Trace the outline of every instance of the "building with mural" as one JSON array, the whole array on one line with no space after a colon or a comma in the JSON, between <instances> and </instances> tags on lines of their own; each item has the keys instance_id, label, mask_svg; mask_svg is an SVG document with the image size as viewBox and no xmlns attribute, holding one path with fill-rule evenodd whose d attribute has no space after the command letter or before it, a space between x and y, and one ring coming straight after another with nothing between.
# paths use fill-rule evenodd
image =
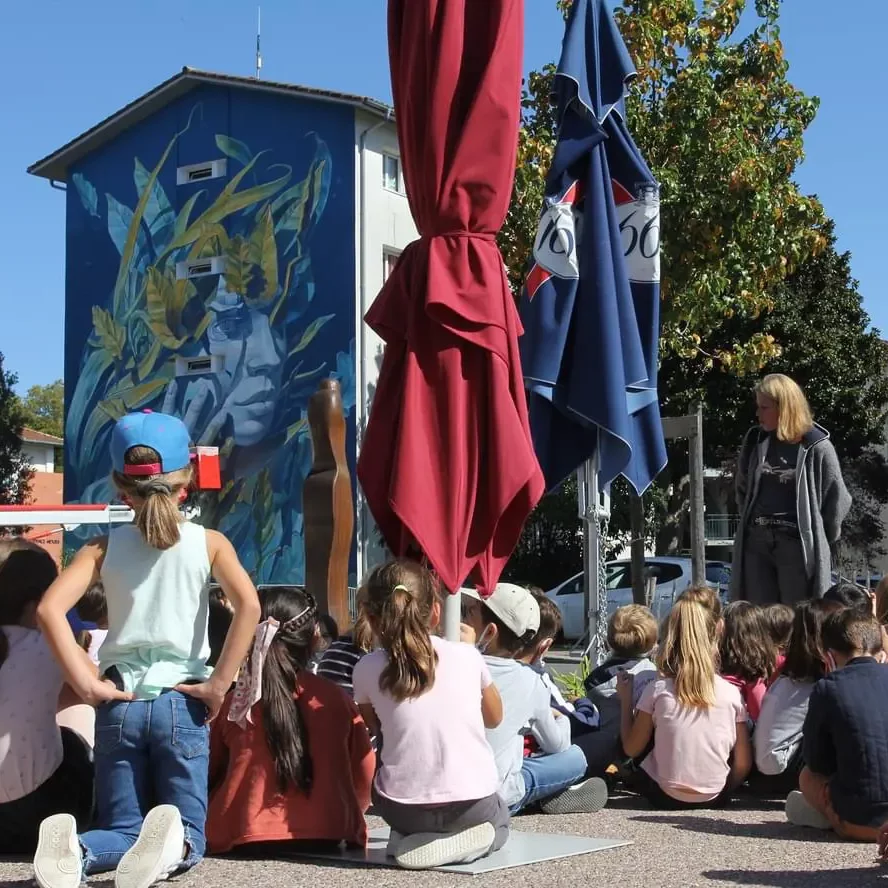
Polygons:
<instances>
[{"instance_id":1,"label":"building with mural","mask_svg":"<svg viewBox=\"0 0 888 888\"><path fill-rule=\"evenodd\" d=\"M66 236L65 348L65 503L111 501L109 443L112 425L123 413L146 408L176 413L188 424L195 444L220 447L224 489L201 497L201 522L227 533L248 570L262 583L303 581L302 484L312 462L306 403L324 376L339 378L348 419L348 446L352 469L383 346L361 320L402 248L417 236L403 189L395 127L388 107L370 98L185 69L28 169L65 190ZM359 501L354 573L362 574L376 536L365 507Z\"/></svg>"}]
</instances>

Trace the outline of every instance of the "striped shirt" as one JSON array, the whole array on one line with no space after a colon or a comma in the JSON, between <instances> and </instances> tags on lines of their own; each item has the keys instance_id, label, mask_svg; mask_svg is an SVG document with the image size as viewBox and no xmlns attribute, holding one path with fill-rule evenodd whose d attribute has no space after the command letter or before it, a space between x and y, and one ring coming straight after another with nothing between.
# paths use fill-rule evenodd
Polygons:
<instances>
[{"instance_id":1,"label":"striped shirt","mask_svg":"<svg viewBox=\"0 0 888 888\"><path fill-rule=\"evenodd\" d=\"M349 638L342 638L333 642L322 654L317 670L317 674L330 680L337 684L345 690L352 696L354 695L352 677L355 665L367 652L356 646Z\"/></svg>"}]
</instances>

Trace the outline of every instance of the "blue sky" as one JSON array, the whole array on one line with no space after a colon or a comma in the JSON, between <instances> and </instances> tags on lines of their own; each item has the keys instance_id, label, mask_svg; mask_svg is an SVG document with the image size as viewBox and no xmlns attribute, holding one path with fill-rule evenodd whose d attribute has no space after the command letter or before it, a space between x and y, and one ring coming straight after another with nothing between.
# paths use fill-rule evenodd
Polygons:
<instances>
[{"instance_id":1,"label":"blue sky","mask_svg":"<svg viewBox=\"0 0 888 888\"><path fill-rule=\"evenodd\" d=\"M4 273L0 294L0 351L20 378L18 390L62 376L64 267L64 195L25 173L25 168L186 65L228 73L253 74L256 4L240 0L41 0L5 4L0 40L0 115L6 135L0 143L0 248ZM871 192L880 187L876 172L883 162L886 125L883 121L885 34L888 23L888 1L856 0L853 15L837 15L837 0L785 0L782 31L794 83L823 100L820 112L806 139L807 161L797 175L803 189L820 196L837 225L841 248L853 251L853 269L874 325L888 332L888 300L879 277L884 259L879 239L883 231L882 204ZM262 4L264 77L390 99L384 0L265 0ZM552 0L526 0L526 69L557 59L562 23ZM851 170L860 178L856 187L848 186Z\"/></svg>"}]
</instances>

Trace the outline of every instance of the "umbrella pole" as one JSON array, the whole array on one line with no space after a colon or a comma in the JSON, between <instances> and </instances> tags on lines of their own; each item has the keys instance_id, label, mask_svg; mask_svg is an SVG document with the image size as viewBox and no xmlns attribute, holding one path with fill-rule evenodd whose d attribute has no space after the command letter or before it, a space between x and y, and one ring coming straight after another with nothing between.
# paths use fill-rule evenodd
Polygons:
<instances>
[{"instance_id":1,"label":"umbrella pole","mask_svg":"<svg viewBox=\"0 0 888 888\"><path fill-rule=\"evenodd\" d=\"M461 592L458 588L453 594L447 594L443 604L442 623L443 637L449 641L460 642L461 608Z\"/></svg>"},{"instance_id":2,"label":"umbrella pole","mask_svg":"<svg viewBox=\"0 0 888 888\"><path fill-rule=\"evenodd\" d=\"M603 513L598 488L598 458L597 453L578 469L578 494L579 514L583 522L584 538L584 578L583 589L587 644L584 654L595 666L604 660L605 653L600 622L606 615L600 613L600 598L603 593L601 578L601 554L600 521Z\"/></svg>"}]
</instances>

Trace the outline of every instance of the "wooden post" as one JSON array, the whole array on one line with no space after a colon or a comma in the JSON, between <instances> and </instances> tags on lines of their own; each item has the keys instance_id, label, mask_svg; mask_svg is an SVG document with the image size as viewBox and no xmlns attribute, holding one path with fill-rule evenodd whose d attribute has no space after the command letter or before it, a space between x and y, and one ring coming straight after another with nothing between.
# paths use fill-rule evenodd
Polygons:
<instances>
[{"instance_id":1,"label":"wooden post","mask_svg":"<svg viewBox=\"0 0 888 888\"><path fill-rule=\"evenodd\" d=\"M704 472L702 406L698 404L692 417L693 431L689 439L690 473L690 513L692 580L695 585L704 584L706 580L705 569L705 517L704 494Z\"/></svg>"},{"instance_id":2,"label":"wooden post","mask_svg":"<svg viewBox=\"0 0 888 888\"><path fill-rule=\"evenodd\" d=\"M351 481L347 465L345 441L346 429L339 381L325 378L309 401L308 416L313 452L312 468L303 486L303 510L305 557L305 589L316 598L320 610L333 617L342 632L350 625L348 594L348 565L354 530L354 517Z\"/></svg>"}]
</instances>

